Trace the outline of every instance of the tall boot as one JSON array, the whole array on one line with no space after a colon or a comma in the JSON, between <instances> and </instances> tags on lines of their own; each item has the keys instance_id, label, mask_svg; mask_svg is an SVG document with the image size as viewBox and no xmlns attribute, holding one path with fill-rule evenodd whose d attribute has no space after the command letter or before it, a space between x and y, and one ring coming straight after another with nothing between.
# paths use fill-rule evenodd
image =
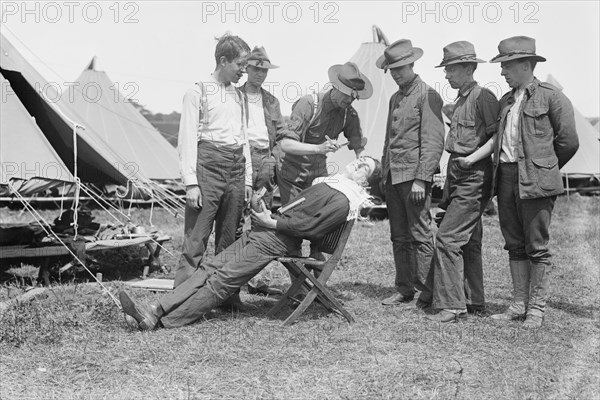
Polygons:
<instances>
[{"instance_id":1,"label":"tall boot","mask_svg":"<svg viewBox=\"0 0 600 400\"><path fill-rule=\"evenodd\" d=\"M509 263L513 286L513 298L510 305L506 311L500 314L495 314L490 317L493 319L499 321L509 321L522 318L526 315L527 305L529 297L530 273L530 262L527 260L511 260Z\"/></svg>"},{"instance_id":2,"label":"tall boot","mask_svg":"<svg viewBox=\"0 0 600 400\"><path fill-rule=\"evenodd\" d=\"M546 302L546 296L549 285L548 272L549 265L541 264L532 264L530 276L531 278L531 287L529 297L529 303L525 322L523 326L525 328L537 328L541 326L544 318Z\"/></svg>"}]
</instances>

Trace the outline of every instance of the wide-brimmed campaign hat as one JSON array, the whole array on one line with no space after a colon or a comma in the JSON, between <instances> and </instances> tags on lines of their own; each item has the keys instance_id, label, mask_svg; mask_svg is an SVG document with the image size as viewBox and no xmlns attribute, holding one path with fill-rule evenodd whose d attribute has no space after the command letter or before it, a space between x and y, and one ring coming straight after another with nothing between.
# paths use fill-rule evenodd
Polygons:
<instances>
[{"instance_id":1,"label":"wide-brimmed campaign hat","mask_svg":"<svg viewBox=\"0 0 600 400\"><path fill-rule=\"evenodd\" d=\"M333 87L354 98L362 100L370 98L373 93L373 87L369 79L365 75L361 73L357 65L352 62L346 62L344 65L337 64L330 67L328 71L329 79Z\"/></svg>"},{"instance_id":2,"label":"wide-brimmed campaign hat","mask_svg":"<svg viewBox=\"0 0 600 400\"><path fill-rule=\"evenodd\" d=\"M266 50L262 46L260 47L256 46L251 52L248 56L248 60L247 58L248 65L252 65L259 68L271 69L276 68L280 67L272 64L271 63L269 58L267 55Z\"/></svg>"},{"instance_id":3,"label":"wide-brimmed campaign hat","mask_svg":"<svg viewBox=\"0 0 600 400\"><path fill-rule=\"evenodd\" d=\"M467 41L458 41L450 44L443 48L443 59L440 64L435 68L443 67L449 65L461 63L483 63L487 62L476 57L475 49L473 44Z\"/></svg>"},{"instance_id":4,"label":"wide-brimmed campaign hat","mask_svg":"<svg viewBox=\"0 0 600 400\"><path fill-rule=\"evenodd\" d=\"M390 69L410 64L422 57L423 51L421 48L413 47L411 41L407 39L401 39L391 44L384 50L384 54L376 60L376 67L383 69Z\"/></svg>"},{"instance_id":5,"label":"wide-brimmed campaign hat","mask_svg":"<svg viewBox=\"0 0 600 400\"><path fill-rule=\"evenodd\" d=\"M495 63L516 60L514 59L531 58L539 62L545 62L545 58L536 54L535 39L524 36L515 36L501 41L498 46L499 54L490 60L491 63Z\"/></svg>"}]
</instances>

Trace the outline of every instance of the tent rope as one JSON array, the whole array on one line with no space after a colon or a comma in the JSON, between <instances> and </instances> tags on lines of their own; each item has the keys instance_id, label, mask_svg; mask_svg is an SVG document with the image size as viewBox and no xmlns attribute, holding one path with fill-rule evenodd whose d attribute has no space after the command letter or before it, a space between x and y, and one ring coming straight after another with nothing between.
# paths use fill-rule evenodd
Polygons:
<instances>
[{"instance_id":1,"label":"tent rope","mask_svg":"<svg viewBox=\"0 0 600 400\"><path fill-rule=\"evenodd\" d=\"M105 285L91 272L85 264L62 240L50 227L48 223L18 191L14 190L16 196L20 200L27 210L34 218L40 227L49 235L54 237L70 254L90 275L111 298L120 310L122 310L121 304ZM8 186L11 186L10 181Z\"/></svg>"}]
</instances>

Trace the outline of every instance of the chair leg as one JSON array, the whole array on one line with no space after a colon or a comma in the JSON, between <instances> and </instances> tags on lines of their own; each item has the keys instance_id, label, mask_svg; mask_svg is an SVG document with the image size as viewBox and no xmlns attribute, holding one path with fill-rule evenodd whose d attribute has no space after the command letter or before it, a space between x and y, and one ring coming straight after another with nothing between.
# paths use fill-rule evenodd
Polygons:
<instances>
[{"instance_id":1,"label":"chair leg","mask_svg":"<svg viewBox=\"0 0 600 400\"><path fill-rule=\"evenodd\" d=\"M316 296L316 292L313 288L306 296L300 304L288 317L282 324L284 326L288 326L292 324L308 307L314 300Z\"/></svg>"},{"instance_id":2,"label":"chair leg","mask_svg":"<svg viewBox=\"0 0 600 400\"><path fill-rule=\"evenodd\" d=\"M268 317L272 317L282 309L288 302L291 297L296 294L296 293L304 283L304 276L298 276L292 283L290 287L273 308L270 309L266 315ZM284 264L289 270L290 268L288 265Z\"/></svg>"},{"instance_id":3,"label":"chair leg","mask_svg":"<svg viewBox=\"0 0 600 400\"><path fill-rule=\"evenodd\" d=\"M324 283L328 277L328 274L324 274L319 280L315 277L302 265L295 265L301 272L304 277L309 279L312 284L314 285L312 289L307 295L300 305L294 311L283 323L284 326L291 324L304 312L317 296L325 298L327 302L331 303L332 307L340 311L342 314L348 321L350 323L354 322L354 319L350 313L346 311L339 301L328 291L324 285Z\"/></svg>"}]
</instances>

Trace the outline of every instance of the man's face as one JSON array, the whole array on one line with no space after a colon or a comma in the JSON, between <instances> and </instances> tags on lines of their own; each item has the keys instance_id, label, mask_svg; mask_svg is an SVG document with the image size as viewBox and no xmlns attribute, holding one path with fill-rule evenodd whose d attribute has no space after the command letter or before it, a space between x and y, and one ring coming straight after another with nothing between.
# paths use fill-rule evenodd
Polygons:
<instances>
[{"instance_id":1,"label":"man's face","mask_svg":"<svg viewBox=\"0 0 600 400\"><path fill-rule=\"evenodd\" d=\"M392 77L398 86L403 86L407 84L414 78L414 74L412 66L410 64L390 69L390 73Z\"/></svg>"},{"instance_id":2,"label":"man's face","mask_svg":"<svg viewBox=\"0 0 600 400\"><path fill-rule=\"evenodd\" d=\"M344 109L348 108L354 100L355 99L351 96L346 94L335 88L333 88L331 94L331 99L333 103L337 108Z\"/></svg>"},{"instance_id":3,"label":"man's face","mask_svg":"<svg viewBox=\"0 0 600 400\"><path fill-rule=\"evenodd\" d=\"M524 63L518 60L513 60L511 61L501 62L501 74L505 79L510 88L518 88L528 81L529 78L528 69Z\"/></svg>"},{"instance_id":4,"label":"man's face","mask_svg":"<svg viewBox=\"0 0 600 400\"><path fill-rule=\"evenodd\" d=\"M449 65L444 68L445 76L450 85L454 89L458 89L471 80L471 75L468 68L463 65Z\"/></svg>"},{"instance_id":5,"label":"man's face","mask_svg":"<svg viewBox=\"0 0 600 400\"><path fill-rule=\"evenodd\" d=\"M250 83L258 87L262 86L267 76L268 72L268 68L260 68L252 65L248 65L246 69L247 75L248 75L247 80Z\"/></svg>"},{"instance_id":6,"label":"man's face","mask_svg":"<svg viewBox=\"0 0 600 400\"><path fill-rule=\"evenodd\" d=\"M358 183L366 183L367 179L371 176L374 171L376 167L375 162L372 158L368 157L359 157L348 164L345 169L348 176L354 181Z\"/></svg>"},{"instance_id":7,"label":"man's face","mask_svg":"<svg viewBox=\"0 0 600 400\"><path fill-rule=\"evenodd\" d=\"M243 51L238 57L234 59L230 62L224 57L221 58L222 71L222 75L225 81L235 83L237 83L246 71L248 53Z\"/></svg>"}]
</instances>

